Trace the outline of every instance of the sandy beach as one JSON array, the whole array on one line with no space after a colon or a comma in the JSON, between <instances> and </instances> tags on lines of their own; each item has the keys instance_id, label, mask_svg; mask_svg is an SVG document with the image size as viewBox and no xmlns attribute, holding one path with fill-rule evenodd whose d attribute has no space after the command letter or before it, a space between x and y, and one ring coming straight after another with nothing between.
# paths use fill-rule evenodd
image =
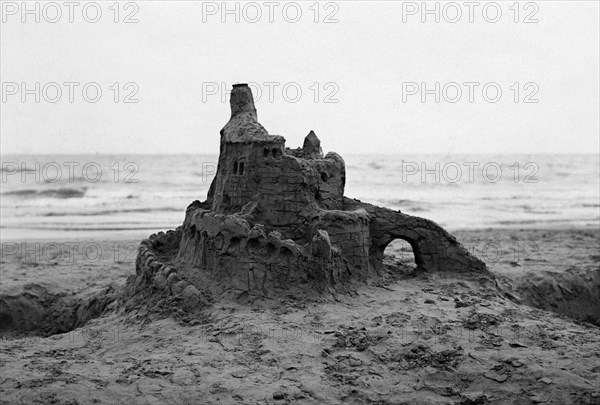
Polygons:
<instances>
[{"instance_id":1,"label":"sandy beach","mask_svg":"<svg viewBox=\"0 0 600 405\"><path fill-rule=\"evenodd\" d=\"M453 232L462 244L487 262L501 290L481 276L449 274L413 274L410 253L390 246L386 251L389 273L384 282L366 283L348 295L333 295L302 301L293 296L277 301L243 294L214 302L209 309L198 313L170 312L169 302L159 300L142 305L121 306L119 296L127 277L135 274L135 241L28 242L27 247L4 242L0 306L2 325L0 403L92 404L268 403L475 404L495 403L600 404L600 327L555 312L578 312L583 319L597 322L600 233L595 229L529 230L515 228ZM22 330L27 319L30 331Z\"/></svg>"},{"instance_id":2,"label":"sandy beach","mask_svg":"<svg viewBox=\"0 0 600 405\"><path fill-rule=\"evenodd\" d=\"M600 1L282 1L70 1L0 1L0 70L2 93L0 131L0 405L165 405L488 405L600 405Z\"/></svg>"}]
</instances>

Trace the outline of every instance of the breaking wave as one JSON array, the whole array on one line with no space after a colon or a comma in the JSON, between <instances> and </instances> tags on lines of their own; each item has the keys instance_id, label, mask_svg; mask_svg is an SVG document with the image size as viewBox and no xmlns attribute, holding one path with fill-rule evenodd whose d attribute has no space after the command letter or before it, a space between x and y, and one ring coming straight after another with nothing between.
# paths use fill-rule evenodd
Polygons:
<instances>
[{"instance_id":1,"label":"breaking wave","mask_svg":"<svg viewBox=\"0 0 600 405\"><path fill-rule=\"evenodd\" d=\"M150 208L128 209L121 209L107 210L87 212L79 212L75 215L80 216L99 216L116 214L129 213L140 213L163 212L179 212L182 210L179 208L167 207L165 208ZM49 212L41 215L47 217L53 217L72 216L75 214L71 212Z\"/></svg>"},{"instance_id":2,"label":"breaking wave","mask_svg":"<svg viewBox=\"0 0 600 405\"><path fill-rule=\"evenodd\" d=\"M2 195L7 196L12 196L34 198L55 198L60 199L77 198L81 198L85 195L87 188L63 188L43 190L27 189L10 191L2 193Z\"/></svg>"}]
</instances>

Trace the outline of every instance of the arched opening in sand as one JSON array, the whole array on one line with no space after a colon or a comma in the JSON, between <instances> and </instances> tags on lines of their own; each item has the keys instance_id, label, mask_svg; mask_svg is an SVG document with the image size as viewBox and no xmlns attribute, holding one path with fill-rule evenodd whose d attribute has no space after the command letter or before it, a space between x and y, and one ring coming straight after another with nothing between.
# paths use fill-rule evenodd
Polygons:
<instances>
[{"instance_id":1,"label":"arched opening in sand","mask_svg":"<svg viewBox=\"0 0 600 405\"><path fill-rule=\"evenodd\" d=\"M409 242L401 238L397 238L388 243L383 252L384 257L383 258L386 264L400 265L406 268L406 270L415 270L417 266L415 254L413 247Z\"/></svg>"}]
</instances>

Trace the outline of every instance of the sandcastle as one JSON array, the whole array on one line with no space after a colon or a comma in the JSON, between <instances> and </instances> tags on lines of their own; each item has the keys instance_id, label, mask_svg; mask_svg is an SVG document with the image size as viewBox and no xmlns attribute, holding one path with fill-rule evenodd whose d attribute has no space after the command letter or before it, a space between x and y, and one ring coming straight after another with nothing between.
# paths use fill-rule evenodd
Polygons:
<instances>
[{"instance_id":1,"label":"sandcastle","mask_svg":"<svg viewBox=\"0 0 600 405\"><path fill-rule=\"evenodd\" d=\"M151 285L170 294L181 296L188 307L192 307L199 302L199 289L229 288L267 296L297 288L319 291L342 288L351 280L364 280L381 272L384 249L391 241L401 238L412 246L417 268L426 271L487 272L485 264L471 254L449 233L432 221L344 197L346 176L344 160L336 153L330 152L323 156L320 141L312 130L306 137L302 148L286 148L283 136L271 135L258 121L252 93L246 84L233 85L230 102L231 118L220 132L220 152L216 174L204 202L195 201L187 208L184 223L177 230L152 236L141 243L137 258L135 283L139 287Z\"/></svg>"}]
</instances>

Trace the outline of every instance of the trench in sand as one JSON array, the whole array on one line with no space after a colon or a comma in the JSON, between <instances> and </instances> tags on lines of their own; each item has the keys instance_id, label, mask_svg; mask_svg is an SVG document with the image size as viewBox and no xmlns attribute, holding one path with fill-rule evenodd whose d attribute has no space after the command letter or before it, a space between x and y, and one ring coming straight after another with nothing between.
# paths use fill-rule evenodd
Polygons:
<instances>
[{"instance_id":1,"label":"trench in sand","mask_svg":"<svg viewBox=\"0 0 600 405\"><path fill-rule=\"evenodd\" d=\"M111 285L86 291L78 294L73 293L49 291L46 287L36 284L26 284L21 292L16 294L0 294L0 337L5 338L28 336L50 336L55 334L68 332L82 326L88 321L99 316L110 307L117 297L118 289Z\"/></svg>"},{"instance_id":2,"label":"trench in sand","mask_svg":"<svg viewBox=\"0 0 600 405\"><path fill-rule=\"evenodd\" d=\"M516 280L510 280L512 289L523 302L534 307L555 312L577 320L600 326L600 268L583 268L571 267L560 273L556 272L527 272Z\"/></svg>"},{"instance_id":3,"label":"trench in sand","mask_svg":"<svg viewBox=\"0 0 600 405\"><path fill-rule=\"evenodd\" d=\"M81 293L55 292L37 284L28 284L17 294L0 294L0 337L11 338L30 335L45 336L68 332L84 325L88 321L113 308L120 289L112 285L101 288L91 289ZM514 294L526 304L538 308L552 311L580 321L584 321L600 326L600 269L579 270L571 267L562 273L526 273L516 279L501 278L501 285L503 289ZM385 260L387 264L398 265L405 269L414 269L416 266L411 246L405 241L398 239L389 244L385 251Z\"/></svg>"}]
</instances>

